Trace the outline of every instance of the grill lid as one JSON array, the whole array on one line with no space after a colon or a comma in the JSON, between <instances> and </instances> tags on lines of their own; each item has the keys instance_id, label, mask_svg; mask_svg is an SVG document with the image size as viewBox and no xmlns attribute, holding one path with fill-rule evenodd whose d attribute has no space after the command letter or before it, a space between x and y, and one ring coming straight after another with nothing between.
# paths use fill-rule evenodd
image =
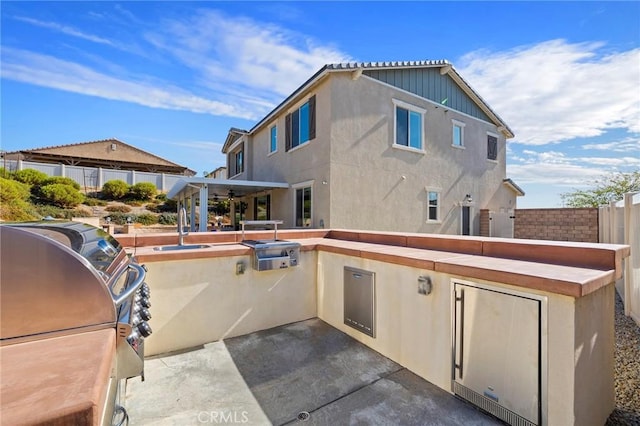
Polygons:
<instances>
[{"instance_id":1,"label":"grill lid","mask_svg":"<svg viewBox=\"0 0 640 426\"><path fill-rule=\"evenodd\" d=\"M109 273L127 266L121 262L127 259L124 250L118 251L119 245L110 237L101 235L102 231L89 225L74 223L51 223L0 225L0 280L1 284L0 311L0 336L2 345L41 338L52 333L68 333L116 326L116 308L105 277Z\"/></svg>"},{"instance_id":2,"label":"grill lid","mask_svg":"<svg viewBox=\"0 0 640 426\"><path fill-rule=\"evenodd\" d=\"M84 258L98 271L106 272L115 261L119 253L122 249L118 241L109 234L101 229L81 222L51 221L41 221L37 222L26 222L9 226L17 226L27 231L45 236L62 244L69 248Z\"/></svg>"}]
</instances>

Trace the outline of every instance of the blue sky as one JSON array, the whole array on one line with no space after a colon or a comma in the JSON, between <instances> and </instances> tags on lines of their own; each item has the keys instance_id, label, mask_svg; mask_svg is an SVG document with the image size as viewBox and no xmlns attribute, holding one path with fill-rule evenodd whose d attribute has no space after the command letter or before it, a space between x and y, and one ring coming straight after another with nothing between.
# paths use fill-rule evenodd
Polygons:
<instances>
[{"instance_id":1,"label":"blue sky","mask_svg":"<svg viewBox=\"0 0 640 426\"><path fill-rule=\"evenodd\" d=\"M1 1L1 150L10 151L114 138L198 171L198 175L225 164L221 149L230 127L249 128L326 63L353 61L377 61L447 59L506 122L517 136L508 142L507 174L528 193L517 201L520 208L562 206L560 194L582 187L611 172L640 170L640 2L425 2L243 2L110 2L35 2Z\"/></svg>"}]
</instances>

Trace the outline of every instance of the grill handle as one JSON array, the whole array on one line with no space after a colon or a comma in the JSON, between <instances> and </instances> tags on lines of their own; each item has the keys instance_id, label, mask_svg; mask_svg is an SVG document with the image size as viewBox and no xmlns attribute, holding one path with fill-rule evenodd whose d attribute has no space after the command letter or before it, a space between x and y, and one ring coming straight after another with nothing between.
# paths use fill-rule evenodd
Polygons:
<instances>
[{"instance_id":1,"label":"grill handle","mask_svg":"<svg viewBox=\"0 0 640 426\"><path fill-rule=\"evenodd\" d=\"M130 263L127 267L122 273L126 273L129 269L133 269L137 272L137 276L133 283L130 285L118 295L114 294L112 287L110 290L116 306L121 305L124 301L128 299L141 287L144 282L145 277L146 273L145 269L141 266L135 263ZM117 279L112 282L117 282Z\"/></svg>"}]
</instances>

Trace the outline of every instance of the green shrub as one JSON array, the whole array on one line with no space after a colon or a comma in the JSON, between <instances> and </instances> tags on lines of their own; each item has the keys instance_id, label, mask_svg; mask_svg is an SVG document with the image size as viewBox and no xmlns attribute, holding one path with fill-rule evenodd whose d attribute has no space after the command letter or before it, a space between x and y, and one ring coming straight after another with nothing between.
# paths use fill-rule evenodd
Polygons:
<instances>
[{"instance_id":1,"label":"green shrub","mask_svg":"<svg viewBox=\"0 0 640 426\"><path fill-rule=\"evenodd\" d=\"M121 180L111 180L104 183L102 188L102 192L103 198L113 200L119 200L124 198L129 192L129 185L125 182Z\"/></svg>"},{"instance_id":2,"label":"green shrub","mask_svg":"<svg viewBox=\"0 0 640 426\"><path fill-rule=\"evenodd\" d=\"M132 199L137 200L144 201L151 200L155 196L157 192L157 188L153 183L147 182L140 182L131 186L129 191L129 195Z\"/></svg>"},{"instance_id":3,"label":"green shrub","mask_svg":"<svg viewBox=\"0 0 640 426\"><path fill-rule=\"evenodd\" d=\"M4 203L8 203L12 202L17 199L25 201L29 199L30 195L29 185L10 179L0 178L0 202Z\"/></svg>"},{"instance_id":4,"label":"green shrub","mask_svg":"<svg viewBox=\"0 0 640 426\"><path fill-rule=\"evenodd\" d=\"M177 201L173 200L166 200L163 204L157 205L153 211L157 212L158 213L169 212L169 213L178 211L177 210Z\"/></svg>"},{"instance_id":5,"label":"green shrub","mask_svg":"<svg viewBox=\"0 0 640 426\"><path fill-rule=\"evenodd\" d=\"M93 216L93 212L83 208L79 207L72 210L68 210L71 215L70 219L71 218L76 217L91 217Z\"/></svg>"},{"instance_id":6,"label":"green shrub","mask_svg":"<svg viewBox=\"0 0 640 426\"><path fill-rule=\"evenodd\" d=\"M13 177L13 173L3 167L0 167L0 177L3 178L8 179L12 179Z\"/></svg>"},{"instance_id":7,"label":"green shrub","mask_svg":"<svg viewBox=\"0 0 640 426\"><path fill-rule=\"evenodd\" d=\"M63 184L68 185L74 187L78 192L81 188L80 184L71 178L67 177L58 176L50 177L45 179L37 185L44 186L54 184Z\"/></svg>"},{"instance_id":8,"label":"green shrub","mask_svg":"<svg viewBox=\"0 0 640 426\"><path fill-rule=\"evenodd\" d=\"M146 204L145 205L145 209L151 212L159 213L158 208L159 204L157 202L153 201Z\"/></svg>"},{"instance_id":9,"label":"green shrub","mask_svg":"<svg viewBox=\"0 0 640 426\"><path fill-rule=\"evenodd\" d=\"M24 169L14 173L14 179L20 182L30 185L39 185L45 180L50 177L46 173L33 169Z\"/></svg>"},{"instance_id":10,"label":"green shrub","mask_svg":"<svg viewBox=\"0 0 640 426\"><path fill-rule=\"evenodd\" d=\"M137 200L124 200L123 202L128 205L131 206L135 207L139 207L144 205L144 202Z\"/></svg>"},{"instance_id":11,"label":"green shrub","mask_svg":"<svg viewBox=\"0 0 640 426\"><path fill-rule=\"evenodd\" d=\"M94 197L85 197L85 199L83 203L84 204L88 206L106 206L107 202Z\"/></svg>"},{"instance_id":12,"label":"green shrub","mask_svg":"<svg viewBox=\"0 0 640 426\"><path fill-rule=\"evenodd\" d=\"M40 194L43 200L45 201L61 207L75 207L83 201L84 197L80 192L72 186L64 184L55 183L40 187Z\"/></svg>"},{"instance_id":13,"label":"green shrub","mask_svg":"<svg viewBox=\"0 0 640 426\"><path fill-rule=\"evenodd\" d=\"M151 225L159 223L158 222L158 217L155 215L147 213L144 213L137 216L135 221L143 225L147 226Z\"/></svg>"},{"instance_id":14,"label":"green shrub","mask_svg":"<svg viewBox=\"0 0 640 426\"><path fill-rule=\"evenodd\" d=\"M70 218L69 215L69 210L64 209L53 205L45 204L38 204L34 206L38 214L39 218L43 218L49 216L56 219L66 219Z\"/></svg>"},{"instance_id":15,"label":"green shrub","mask_svg":"<svg viewBox=\"0 0 640 426\"><path fill-rule=\"evenodd\" d=\"M167 199L167 194L165 193L160 193L156 195L155 199L158 201L166 201Z\"/></svg>"},{"instance_id":16,"label":"green shrub","mask_svg":"<svg viewBox=\"0 0 640 426\"><path fill-rule=\"evenodd\" d=\"M126 205L112 205L105 208L105 210L109 212L114 212L127 213L131 212L132 208Z\"/></svg>"},{"instance_id":17,"label":"green shrub","mask_svg":"<svg viewBox=\"0 0 640 426\"><path fill-rule=\"evenodd\" d=\"M27 221L41 219L28 201L30 195L29 186L23 183L13 180L0 177L0 219L7 221Z\"/></svg>"},{"instance_id":18,"label":"green shrub","mask_svg":"<svg viewBox=\"0 0 640 426\"><path fill-rule=\"evenodd\" d=\"M175 213L163 213L158 216L158 223L164 225L177 225L177 214Z\"/></svg>"}]
</instances>

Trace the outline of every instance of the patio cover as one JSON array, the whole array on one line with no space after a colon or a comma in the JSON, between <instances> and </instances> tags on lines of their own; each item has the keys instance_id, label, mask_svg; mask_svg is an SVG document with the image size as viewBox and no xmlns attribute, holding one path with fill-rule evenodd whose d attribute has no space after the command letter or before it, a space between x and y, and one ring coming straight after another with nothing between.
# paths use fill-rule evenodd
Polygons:
<instances>
[{"instance_id":1,"label":"patio cover","mask_svg":"<svg viewBox=\"0 0 640 426\"><path fill-rule=\"evenodd\" d=\"M229 192L232 191L234 196L239 198L263 191L277 189L287 189L291 187L288 183L280 182L273 182L253 181L226 179L218 179L202 177L187 177L179 180L171 189L167 195L167 199L174 199L178 201L178 208L184 207L186 199L191 199L190 210L190 216L191 230L195 232L195 199L208 199L216 197L225 198L229 196ZM207 202L200 202L200 222L198 227L198 231L207 231Z\"/></svg>"}]
</instances>

